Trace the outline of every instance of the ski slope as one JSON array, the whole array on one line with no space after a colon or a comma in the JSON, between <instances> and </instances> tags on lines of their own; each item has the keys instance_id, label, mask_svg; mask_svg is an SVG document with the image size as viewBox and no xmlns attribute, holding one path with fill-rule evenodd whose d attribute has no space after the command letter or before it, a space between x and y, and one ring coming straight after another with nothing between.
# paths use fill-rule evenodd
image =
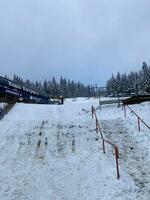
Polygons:
<instances>
[{"instance_id":1,"label":"ski slope","mask_svg":"<svg viewBox=\"0 0 150 200\"><path fill-rule=\"evenodd\" d=\"M135 185L137 186L137 190L135 192L135 199L141 199L148 200L150 195L150 190L149 192L150 184L149 182L150 178L150 168L149 170L150 162L150 130L145 126L141 122L141 130L139 133L138 128L137 117L127 108L127 118L124 117L124 112L120 110L122 109L110 104L109 106L103 106L102 110L97 112L101 121L101 126L106 138L114 143L118 144L120 151L120 164L123 170L124 168L130 176L133 180ZM148 102L146 103L138 104L134 105L130 105L131 108L150 126L150 117L149 113L150 109L150 103Z\"/></svg>"},{"instance_id":2,"label":"ski slope","mask_svg":"<svg viewBox=\"0 0 150 200\"><path fill-rule=\"evenodd\" d=\"M98 106L98 100L87 100L83 98L79 98L75 103L71 100L66 100L64 105L59 106L55 105L37 105L17 104L0 122L0 200L7 200L60 200L109 200L113 199L122 200L142 199L147 200L149 193L147 182L148 178L143 174L141 157L138 157L138 153L142 152L141 156L146 157L144 147L140 147L140 143L136 142L142 138L147 137L145 128L143 128L144 135L138 133L136 125L134 123L134 117L129 113L128 118L125 119L122 110L115 105L103 106L101 111L97 110L97 114L102 126L106 138L118 144L121 151L120 163L121 175L120 181L116 179L116 173L114 156L111 148L106 146L106 152L105 156L102 151L102 146L100 137L95 133L95 123L91 116L90 110L91 105ZM134 109L145 109L148 105L144 104ZM150 167L147 159L144 167ZM141 180L145 181L143 188ZM140 139L136 138L140 135Z\"/></svg>"}]
</instances>

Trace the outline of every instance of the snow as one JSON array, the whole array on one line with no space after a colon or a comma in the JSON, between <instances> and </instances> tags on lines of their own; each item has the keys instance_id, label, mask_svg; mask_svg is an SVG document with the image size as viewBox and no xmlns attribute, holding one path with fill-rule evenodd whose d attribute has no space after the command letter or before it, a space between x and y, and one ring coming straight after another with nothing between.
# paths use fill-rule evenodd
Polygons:
<instances>
[{"instance_id":1,"label":"snow","mask_svg":"<svg viewBox=\"0 0 150 200\"><path fill-rule=\"evenodd\" d=\"M140 133L138 130L137 117L127 108L127 118L124 117L124 113L121 108L117 108L117 106L113 105L103 106L101 111L97 110L101 125L106 138L119 146L121 156L120 157L120 162L121 168L125 170L130 176L133 180L138 189L135 193L135 199L142 199L146 200L149 199L150 191L149 192L150 182L149 184L150 176L150 171L149 169L150 161L149 157L150 153L150 131L148 128L141 124L141 129ZM150 103L148 102L144 103L130 106L149 126L150 124L150 115L149 117Z\"/></svg>"},{"instance_id":2,"label":"snow","mask_svg":"<svg viewBox=\"0 0 150 200\"><path fill-rule=\"evenodd\" d=\"M102 143L100 138L95 131L95 122L91 117L90 109L92 104L96 109L98 106L98 99L92 99L78 98L76 102L71 99L67 99L64 105L37 105L17 104L0 122L0 200L7 200L13 199L30 200L47 200L52 199L63 200L109 200L113 199L118 200L149 199L149 187L150 171L149 166L150 162L149 157L150 136L150 131L142 126L142 131L138 132L135 116L128 111L125 119L124 114L121 108L117 108L116 104L102 106L101 110L97 109L97 115L103 131L106 138L115 143L119 146L120 154L120 180L116 179L115 159L113 150L110 146L106 145L106 154L104 155L102 151ZM149 124L150 118L148 114L150 107L150 103L144 103L139 105L133 105L132 107Z\"/></svg>"},{"instance_id":3,"label":"snow","mask_svg":"<svg viewBox=\"0 0 150 200\"><path fill-rule=\"evenodd\" d=\"M5 103L0 103L0 108L2 109L5 105Z\"/></svg>"}]
</instances>

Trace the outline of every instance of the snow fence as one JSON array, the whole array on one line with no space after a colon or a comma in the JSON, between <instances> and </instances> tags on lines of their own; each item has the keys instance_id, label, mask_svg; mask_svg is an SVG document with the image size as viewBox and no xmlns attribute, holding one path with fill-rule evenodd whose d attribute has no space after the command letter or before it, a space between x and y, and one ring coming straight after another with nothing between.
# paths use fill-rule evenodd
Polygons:
<instances>
[{"instance_id":1,"label":"snow fence","mask_svg":"<svg viewBox=\"0 0 150 200\"><path fill-rule=\"evenodd\" d=\"M105 139L101 128L100 125L100 124L97 117L96 110L92 105L91 109L92 115L92 119L96 118L95 119L96 125L96 129L97 135L99 132L102 140L103 147L103 151L104 155L106 153L105 144L106 143L112 146L114 149L115 154L116 166L117 179L121 178L120 177L119 168L119 149L117 145L112 143L112 142L109 141Z\"/></svg>"}]
</instances>

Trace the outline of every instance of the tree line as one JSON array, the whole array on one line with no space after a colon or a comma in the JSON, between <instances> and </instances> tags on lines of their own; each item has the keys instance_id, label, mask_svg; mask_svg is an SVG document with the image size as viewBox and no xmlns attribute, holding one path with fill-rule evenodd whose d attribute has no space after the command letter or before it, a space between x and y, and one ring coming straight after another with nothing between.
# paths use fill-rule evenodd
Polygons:
<instances>
[{"instance_id":1,"label":"tree line","mask_svg":"<svg viewBox=\"0 0 150 200\"><path fill-rule=\"evenodd\" d=\"M146 62L143 62L142 69L136 72L132 71L128 74L125 73L121 74L120 75L119 71L115 77L112 73L112 77L107 81L107 90L109 95L111 95L115 96L119 94L125 95L136 94L143 94L150 93L150 66L147 65Z\"/></svg>"},{"instance_id":2,"label":"tree line","mask_svg":"<svg viewBox=\"0 0 150 200\"><path fill-rule=\"evenodd\" d=\"M30 81L29 79L25 80L19 76L15 74L14 73L13 80L13 81L19 84L35 90L37 90L50 95L51 96L63 96L66 98L84 97L88 97L95 96L95 90L91 88L90 89L90 85L85 85L82 83L78 81L78 82L68 79L64 78L61 76L59 81L55 79L55 77L49 80L44 80L43 82L39 81ZM7 76L4 77L8 78Z\"/></svg>"}]
</instances>

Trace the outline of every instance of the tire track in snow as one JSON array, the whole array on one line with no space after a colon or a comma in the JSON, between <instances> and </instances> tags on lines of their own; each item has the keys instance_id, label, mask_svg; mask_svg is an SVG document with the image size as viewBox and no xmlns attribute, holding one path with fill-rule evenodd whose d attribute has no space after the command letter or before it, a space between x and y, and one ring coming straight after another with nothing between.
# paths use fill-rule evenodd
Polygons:
<instances>
[{"instance_id":1,"label":"tire track in snow","mask_svg":"<svg viewBox=\"0 0 150 200\"><path fill-rule=\"evenodd\" d=\"M33 172L34 165L38 166L40 163L43 165L45 164L38 158L44 157L45 145L45 139L43 131L44 131L44 124L43 121L41 125L34 133L34 129L29 131L27 134L18 136L11 135L3 138L5 139L0 145L1 155L2 155L0 160L1 166L2 164L1 170L7 170L8 166L12 166L9 169L8 173L7 173L3 176L1 176L1 182L0 187L2 190L0 193L0 197L3 199L10 199L9 194L11 197L11 199L19 200L21 199L23 200L28 199L26 194L27 194L30 189L29 185L32 183L32 178L33 180L35 179L33 175L39 176L39 171L35 168ZM42 146L37 150L37 145L36 145L39 140L39 137L43 144L43 140L44 142L44 147ZM12 183L10 182L11 176L13 176ZM33 199L40 199L35 197L34 195ZM35 154L36 150L37 151L37 155ZM10 185L13 184L13 187Z\"/></svg>"}]
</instances>

